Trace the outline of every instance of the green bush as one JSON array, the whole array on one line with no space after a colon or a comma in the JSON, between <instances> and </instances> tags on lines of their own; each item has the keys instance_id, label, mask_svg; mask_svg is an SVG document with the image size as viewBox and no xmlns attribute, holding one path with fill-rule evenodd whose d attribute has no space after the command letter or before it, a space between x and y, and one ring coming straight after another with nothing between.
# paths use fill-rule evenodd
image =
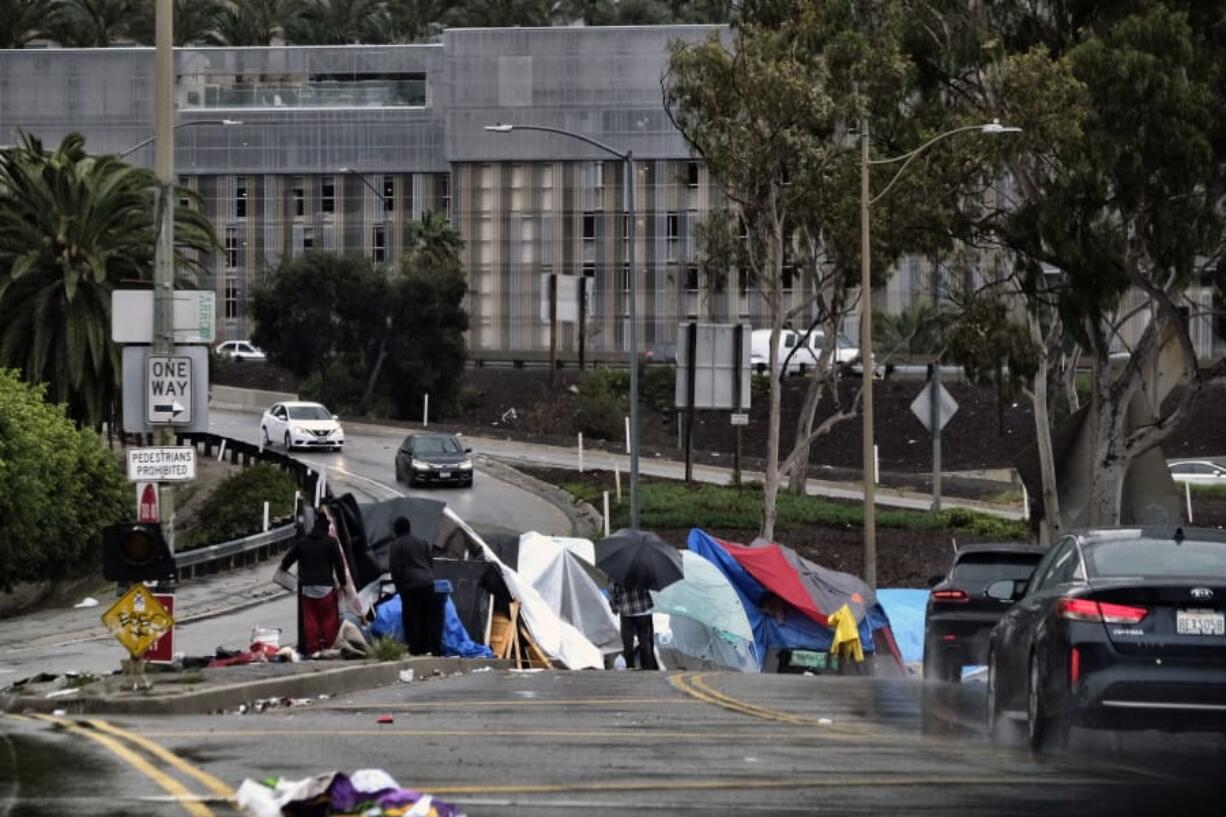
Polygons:
<instances>
[{"instance_id":1,"label":"green bush","mask_svg":"<svg viewBox=\"0 0 1226 817\"><path fill-rule=\"evenodd\" d=\"M628 387L628 372L600 368L585 372L578 381L578 393L576 403L576 421L579 430L590 437L608 440L620 440L624 434L624 418L629 414Z\"/></svg>"},{"instance_id":2,"label":"green bush","mask_svg":"<svg viewBox=\"0 0 1226 817\"><path fill-rule=\"evenodd\" d=\"M688 487L681 483L649 483L640 486L640 517L642 527L649 529L680 529L689 527L752 530L760 528L762 501L760 486L730 487L711 485ZM921 511L879 509L876 523L880 527L922 532L946 531L983 539L1004 540L1027 539L1029 534L1024 524L960 508L953 508L937 514ZM864 524L861 505L841 504L817 497L793 495L782 491L778 496L776 529L782 531L810 525L829 527L859 528ZM598 504L601 500L601 489L591 483L571 482L560 487L588 503ZM610 507L612 529L629 525L628 503Z\"/></svg>"},{"instance_id":3,"label":"green bush","mask_svg":"<svg viewBox=\"0 0 1226 817\"><path fill-rule=\"evenodd\" d=\"M78 429L66 416L63 406L48 405L44 400L44 387L24 384L15 371L0 369L0 588L9 589L14 582L46 580L97 569L100 562L101 528L119 522L135 502L116 461L93 430Z\"/></svg>"},{"instance_id":4,"label":"green bush","mask_svg":"<svg viewBox=\"0 0 1226 817\"><path fill-rule=\"evenodd\" d=\"M292 513L296 483L289 475L272 466L261 464L246 469L223 480L202 504L197 517L199 521L194 530L187 535L188 548L215 544L258 533L262 528L264 501L270 502L270 517L282 517Z\"/></svg>"}]
</instances>

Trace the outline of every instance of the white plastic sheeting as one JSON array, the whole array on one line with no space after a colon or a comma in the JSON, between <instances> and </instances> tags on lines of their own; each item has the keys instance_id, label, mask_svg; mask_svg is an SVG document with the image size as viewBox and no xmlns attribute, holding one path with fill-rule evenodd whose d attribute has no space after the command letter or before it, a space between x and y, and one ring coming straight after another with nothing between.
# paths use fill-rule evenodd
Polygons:
<instances>
[{"instance_id":1,"label":"white plastic sheeting","mask_svg":"<svg viewBox=\"0 0 1226 817\"><path fill-rule=\"evenodd\" d=\"M588 640L607 653L621 651L620 625L603 593L584 568L576 554L576 545L582 552L582 544L586 543L588 553L593 552L590 540L549 537L535 532L522 534L519 541L518 573L536 589L548 605L565 621L579 629Z\"/></svg>"}]
</instances>

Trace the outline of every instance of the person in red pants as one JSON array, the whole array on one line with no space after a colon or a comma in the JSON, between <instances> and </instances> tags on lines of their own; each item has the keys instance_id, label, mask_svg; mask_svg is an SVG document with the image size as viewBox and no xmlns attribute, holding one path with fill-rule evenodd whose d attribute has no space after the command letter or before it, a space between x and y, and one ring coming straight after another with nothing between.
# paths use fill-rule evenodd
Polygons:
<instances>
[{"instance_id":1,"label":"person in red pants","mask_svg":"<svg viewBox=\"0 0 1226 817\"><path fill-rule=\"evenodd\" d=\"M304 632L299 641L306 655L313 655L332 646L339 630L338 600L336 587L344 582L345 570L337 541L330 536L330 519L321 509L317 513L311 532L297 538L281 562L280 569L284 571L297 562L299 566L298 578L300 613L299 618Z\"/></svg>"}]
</instances>

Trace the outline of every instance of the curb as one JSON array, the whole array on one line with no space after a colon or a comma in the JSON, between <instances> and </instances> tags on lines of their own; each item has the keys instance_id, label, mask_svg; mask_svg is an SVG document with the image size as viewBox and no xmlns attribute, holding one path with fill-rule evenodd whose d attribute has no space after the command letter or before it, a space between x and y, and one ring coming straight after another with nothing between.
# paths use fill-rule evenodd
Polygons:
<instances>
[{"instance_id":1,"label":"curb","mask_svg":"<svg viewBox=\"0 0 1226 817\"><path fill-rule=\"evenodd\" d=\"M484 470L489 471L498 479L534 493L559 509L570 520L574 537L591 539L602 531L602 517L594 507L585 502L576 502L570 494L556 486L524 473L499 458L487 454L482 456Z\"/></svg>"},{"instance_id":2,"label":"curb","mask_svg":"<svg viewBox=\"0 0 1226 817\"><path fill-rule=\"evenodd\" d=\"M166 715L194 715L214 713L264 698L316 698L323 693L332 696L398 684L400 671L412 668L418 678L424 680L434 676L436 671L443 677L458 673L465 674L477 668L505 669L511 666L510 661L424 657L391 662L363 662L357 665L231 684L174 694L152 694L142 697L93 697L48 699L44 697L10 696L0 698L0 711L15 713L51 713L58 709L70 714Z\"/></svg>"}]
</instances>

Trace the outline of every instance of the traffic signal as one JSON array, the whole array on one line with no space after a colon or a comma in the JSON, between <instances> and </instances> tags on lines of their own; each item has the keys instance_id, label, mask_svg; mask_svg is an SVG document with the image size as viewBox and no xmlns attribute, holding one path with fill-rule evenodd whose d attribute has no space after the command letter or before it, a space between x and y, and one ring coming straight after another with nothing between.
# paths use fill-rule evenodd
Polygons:
<instances>
[{"instance_id":1,"label":"traffic signal","mask_svg":"<svg viewBox=\"0 0 1226 817\"><path fill-rule=\"evenodd\" d=\"M103 575L105 579L121 582L173 579L176 575L176 564L163 537L160 524L137 524L127 523L108 527L103 532Z\"/></svg>"}]
</instances>

